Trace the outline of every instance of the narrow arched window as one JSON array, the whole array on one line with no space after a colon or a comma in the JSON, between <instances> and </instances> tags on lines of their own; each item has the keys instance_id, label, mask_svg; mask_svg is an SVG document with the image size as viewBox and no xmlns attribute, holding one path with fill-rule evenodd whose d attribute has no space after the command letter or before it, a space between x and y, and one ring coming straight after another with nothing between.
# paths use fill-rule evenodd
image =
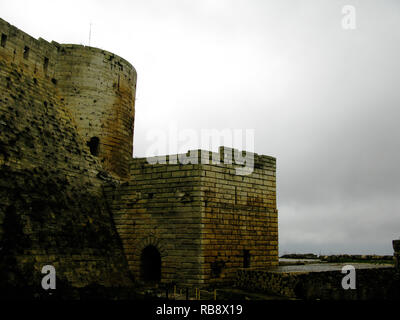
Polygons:
<instances>
[{"instance_id":1,"label":"narrow arched window","mask_svg":"<svg viewBox=\"0 0 400 320\"><path fill-rule=\"evenodd\" d=\"M49 63L49 59L46 57L44 57L43 69L45 74L47 73Z\"/></svg>"},{"instance_id":2,"label":"narrow arched window","mask_svg":"<svg viewBox=\"0 0 400 320\"><path fill-rule=\"evenodd\" d=\"M23 55L24 59L28 59L29 57L30 48L26 46L24 48Z\"/></svg>"}]
</instances>

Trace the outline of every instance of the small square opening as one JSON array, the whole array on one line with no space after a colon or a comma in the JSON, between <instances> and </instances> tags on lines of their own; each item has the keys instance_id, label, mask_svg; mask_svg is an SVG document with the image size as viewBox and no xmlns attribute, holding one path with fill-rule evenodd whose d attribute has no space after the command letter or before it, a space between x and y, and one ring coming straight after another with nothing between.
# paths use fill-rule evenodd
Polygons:
<instances>
[{"instance_id":1,"label":"small square opening","mask_svg":"<svg viewBox=\"0 0 400 320\"><path fill-rule=\"evenodd\" d=\"M29 58L29 54L30 48L26 46L24 48L23 55L24 59L28 59Z\"/></svg>"}]
</instances>

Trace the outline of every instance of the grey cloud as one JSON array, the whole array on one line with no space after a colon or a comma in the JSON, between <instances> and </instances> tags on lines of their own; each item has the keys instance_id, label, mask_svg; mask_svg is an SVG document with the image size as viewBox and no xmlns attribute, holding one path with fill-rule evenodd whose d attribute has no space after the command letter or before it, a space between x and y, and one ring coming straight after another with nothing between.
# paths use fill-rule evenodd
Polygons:
<instances>
[{"instance_id":1,"label":"grey cloud","mask_svg":"<svg viewBox=\"0 0 400 320\"><path fill-rule=\"evenodd\" d=\"M399 196L400 192L400 131L398 123L400 108L400 3L396 1L352 1L357 13L357 30L346 31L341 28L341 8L349 1L199 1L153 1L107 1L63 2L57 10L50 1L14 1L0 4L1 17L32 34L60 42L88 43L89 22L93 24L92 45L117 53L133 63L138 72L134 156L145 156L147 146L146 133L155 128L167 130L170 123L177 123L181 129L224 128L254 128L256 152L278 157L278 198L281 252L370 253L391 253L391 239L400 236Z\"/></svg>"}]
</instances>

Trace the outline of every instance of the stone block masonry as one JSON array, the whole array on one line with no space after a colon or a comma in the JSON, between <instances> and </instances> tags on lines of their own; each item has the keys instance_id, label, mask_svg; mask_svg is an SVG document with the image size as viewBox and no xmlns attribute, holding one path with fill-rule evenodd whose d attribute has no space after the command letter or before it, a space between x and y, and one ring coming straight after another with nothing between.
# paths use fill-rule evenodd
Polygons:
<instances>
[{"instance_id":1,"label":"stone block masonry","mask_svg":"<svg viewBox=\"0 0 400 320\"><path fill-rule=\"evenodd\" d=\"M133 147L134 108L136 79L136 71L127 61L103 50L76 45L58 45L57 50L57 63L54 75L63 102L67 108L71 110L78 127L79 132L90 147L92 154L100 158L104 169L124 179L127 175L129 168L129 162L132 157Z\"/></svg>"},{"instance_id":2,"label":"stone block masonry","mask_svg":"<svg viewBox=\"0 0 400 320\"><path fill-rule=\"evenodd\" d=\"M42 39L37 40L0 19L1 38L0 57L3 62L14 66L18 75L30 75L32 88L36 93L31 97L47 106L50 102L42 97L49 96L68 109L72 117L68 119L77 125L78 132L94 156L99 158L104 169L120 178L124 178L128 173L129 162L132 157L133 144L134 107L136 84L136 71L130 63L119 57L109 52L95 48L77 45L50 43Z\"/></svg>"},{"instance_id":3,"label":"stone block masonry","mask_svg":"<svg viewBox=\"0 0 400 320\"><path fill-rule=\"evenodd\" d=\"M48 263L56 268L59 286L62 282L79 288L93 283L108 286L128 285L132 283L126 261L111 213L103 197L104 171L112 172L117 177L126 173L132 150L133 127L131 123L128 131L123 121L133 121L133 99L136 76L134 69L120 58L99 49L50 43L41 39L37 40L0 19L0 249L0 286L26 287L31 286L41 289L41 268ZM98 156L94 155L91 149L87 144L92 136L99 137ZM114 64L118 65L119 84Z\"/></svg>"},{"instance_id":4,"label":"stone block masonry","mask_svg":"<svg viewBox=\"0 0 400 320\"><path fill-rule=\"evenodd\" d=\"M193 164L171 164L171 159L176 159L177 155L167 156L167 163L151 164L161 157L150 159L140 158L131 160L131 180L116 189L111 187L107 188L108 200L112 205L116 225L122 240L129 265L136 278L144 280L146 264L144 250L150 246L155 248L160 256L160 280L164 283L175 283L187 285L216 285L232 283L237 269L245 267L265 267L278 265L278 228L276 202L276 160L272 157L255 155L253 174L240 176L236 174L237 164L212 163L212 159L223 159L226 148L222 148L218 154L197 150L199 157L209 154L208 163L200 158Z\"/></svg>"},{"instance_id":5,"label":"stone block masonry","mask_svg":"<svg viewBox=\"0 0 400 320\"><path fill-rule=\"evenodd\" d=\"M202 253L204 257L203 272L203 280L209 283L229 282L234 278L236 270L240 268L274 266L278 264L278 221L276 203L276 159L272 157L255 155L254 164L254 171L249 175L236 175L236 165L215 165L209 164L203 165L200 180L202 196L205 197L201 207L202 215ZM224 154L223 149L219 153Z\"/></svg>"},{"instance_id":6,"label":"stone block masonry","mask_svg":"<svg viewBox=\"0 0 400 320\"><path fill-rule=\"evenodd\" d=\"M400 280L393 266L387 265L374 265L363 263L350 263L355 267L356 273L356 288L345 290L342 286L342 280L345 275L341 271L343 266L348 263L336 264L331 264L327 263L318 265L277 267L269 270L253 269L238 269L235 286L242 289L254 292L258 292L287 297L294 299L317 300L315 299L328 300L367 300L400 299Z\"/></svg>"},{"instance_id":7,"label":"stone block masonry","mask_svg":"<svg viewBox=\"0 0 400 320\"><path fill-rule=\"evenodd\" d=\"M37 40L0 19L0 249L0 286L40 286L41 268L48 263L56 268L58 280L76 287L84 287L94 283L109 287L133 285L134 281L149 283L178 284L197 287L232 283L238 268L263 268L278 265L278 229L276 201L276 160L272 157L246 153L252 159L244 165L227 157L233 150L222 146L218 153L196 150L196 161L182 163L174 161L186 155L166 155L168 163L155 163L157 159L132 158L136 80L136 71L127 61L109 52L95 48Z\"/></svg>"},{"instance_id":8,"label":"stone block masonry","mask_svg":"<svg viewBox=\"0 0 400 320\"><path fill-rule=\"evenodd\" d=\"M131 180L116 190L110 187L108 191L108 202L112 203L111 209L114 213L115 224L123 242L124 249L130 268L136 279L143 279L145 270L142 259L143 250L147 247L152 246L158 250L161 260L160 268L161 272L160 279L163 283L175 283L196 284L201 282L201 267L203 260L201 253L201 204L199 167L192 165L152 165L147 163L146 159L133 159L131 163Z\"/></svg>"}]
</instances>

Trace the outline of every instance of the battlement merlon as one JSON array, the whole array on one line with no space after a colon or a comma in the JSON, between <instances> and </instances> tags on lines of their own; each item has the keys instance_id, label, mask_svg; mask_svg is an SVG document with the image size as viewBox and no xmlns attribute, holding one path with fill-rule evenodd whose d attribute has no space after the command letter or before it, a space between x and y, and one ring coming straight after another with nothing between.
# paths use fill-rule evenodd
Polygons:
<instances>
[{"instance_id":1,"label":"battlement merlon","mask_svg":"<svg viewBox=\"0 0 400 320\"><path fill-rule=\"evenodd\" d=\"M140 167L145 167L165 165L210 165L230 168L236 171L235 174L244 175L250 174L257 170L267 170L275 176L276 166L276 158L251 152L236 149L223 146L219 146L219 152L215 152L199 149L189 150L188 152L179 154L155 156L144 158L133 158L131 164L131 169L136 169Z\"/></svg>"}]
</instances>

